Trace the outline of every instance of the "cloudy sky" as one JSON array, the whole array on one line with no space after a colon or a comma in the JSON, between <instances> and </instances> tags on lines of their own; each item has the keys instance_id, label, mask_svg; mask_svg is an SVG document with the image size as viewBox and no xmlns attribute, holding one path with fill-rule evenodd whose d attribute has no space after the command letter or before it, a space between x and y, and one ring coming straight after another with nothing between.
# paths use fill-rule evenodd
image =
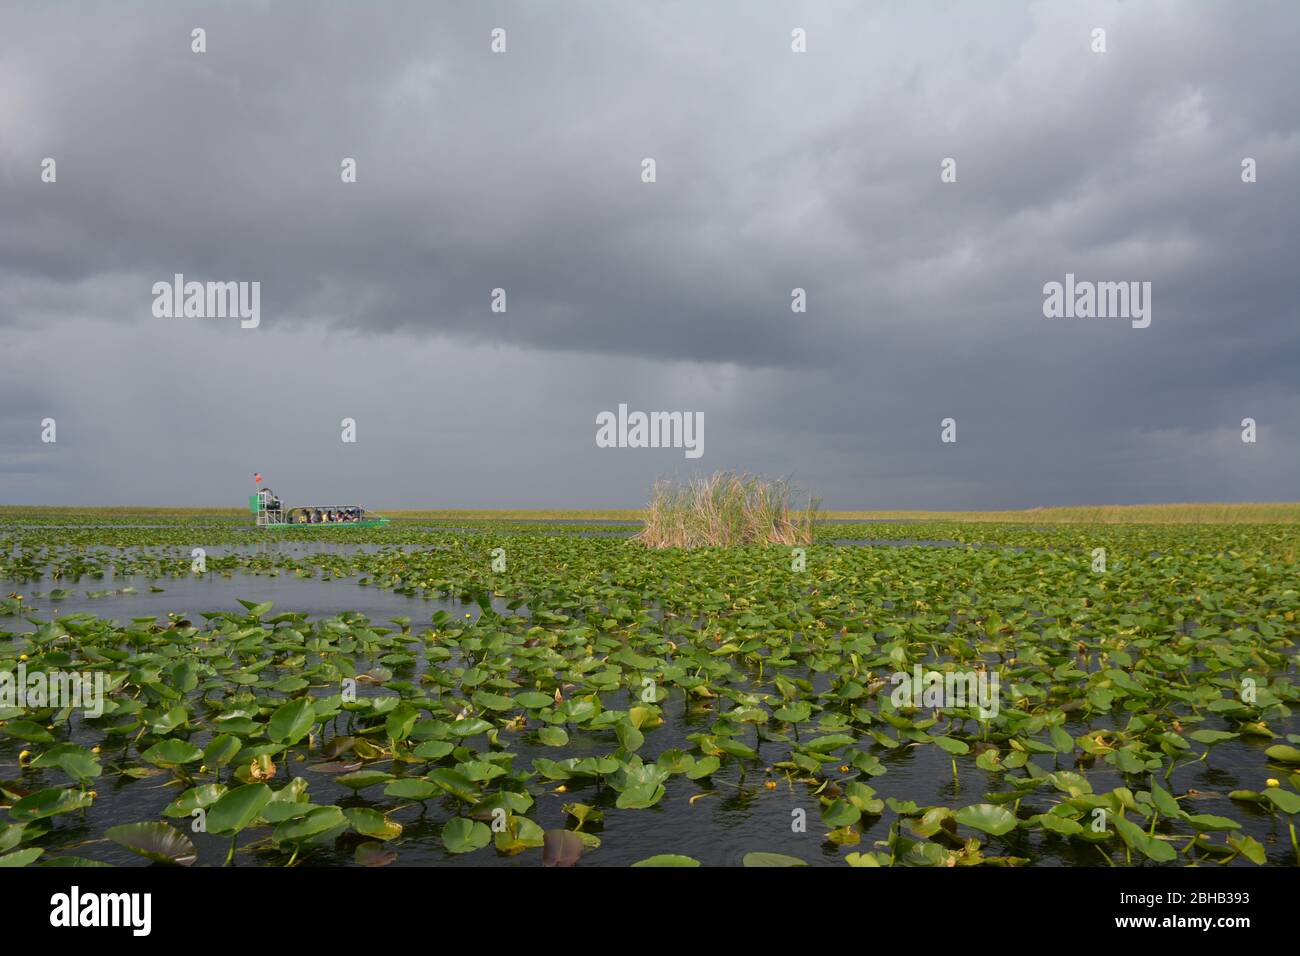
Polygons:
<instances>
[{"instance_id":1,"label":"cloudy sky","mask_svg":"<svg viewBox=\"0 0 1300 956\"><path fill-rule=\"evenodd\" d=\"M1300 7L1293 3L675 2L41 3L0 0L0 503L240 505L260 470L286 501L356 500L372 507L637 507L655 478L731 468L792 477L832 508L993 508L1117 502L1294 500L1300 487L1300 100ZM260 326L244 329L236 318L155 318L152 286L179 273L190 280L260 282ZM1043 286L1070 273L1082 280L1151 282L1153 320L1044 318ZM595 415L618 408L704 413L704 451L597 448ZM943 158L956 159L957 182L940 182ZM940 441L942 419L956 419L957 442ZM793 288L806 289L807 313L791 311ZM506 289L507 312L491 311L492 289ZM356 420L356 443L341 441L341 419ZM356 159L357 182L342 183L343 158ZM1240 440L1245 417L1258 422L1255 444ZM1243 158L1255 159L1258 182L1242 182ZM493 28L505 29L506 53L491 52ZM206 53L192 52L193 28L206 30ZM44 418L56 419L56 442L41 442ZM806 30L807 53L791 51L794 29ZM645 157L656 160L656 182L641 181Z\"/></svg>"}]
</instances>

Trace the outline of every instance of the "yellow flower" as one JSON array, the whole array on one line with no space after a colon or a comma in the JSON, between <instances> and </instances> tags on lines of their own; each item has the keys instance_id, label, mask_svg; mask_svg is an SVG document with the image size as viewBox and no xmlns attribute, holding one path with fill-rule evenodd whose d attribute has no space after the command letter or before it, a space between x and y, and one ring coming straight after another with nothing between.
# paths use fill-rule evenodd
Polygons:
<instances>
[{"instance_id":1,"label":"yellow flower","mask_svg":"<svg viewBox=\"0 0 1300 956\"><path fill-rule=\"evenodd\" d=\"M22 750L18 757L19 765L21 766L25 765L27 759L31 756L31 752L27 750Z\"/></svg>"},{"instance_id":2,"label":"yellow flower","mask_svg":"<svg viewBox=\"0 0 1300 956\"><path fill-rule=\"evenodd\" d=\"M29 660L28 654L20 654L19 660L24 662Z\"/></svg>"},{"instance_id":3,"label":"yellow flower","mask_svg":"<svg viewBox=\"0 0 1300 956\"><path fill-rule=\"evenodd\" d=\"M567 786L562 784L556 788L554 792L559 793L567 793Z\"/></svg>"},{"instance_id":4,"label":"yellow flower","mask_svg":"<svg viewBox=\"0 0 1300 956\"><path fill-rule=\"evenodd\" d=\"M1280 787L1280 783L1278 779L1274 778L1269 778L1265 781L1266 787L1275 788Z\"/></svg>"},{"instance_id":5,"label":"yellow flower","mask_svg":"<svg viewBox=\"0 0 1300 956\"><path fill-rule=\"evenodd\" d=\"M770 790L775 790L777 786L776 782L771 780L767 780L764 784L765 789Z\"/></svg>"}]
</instances>

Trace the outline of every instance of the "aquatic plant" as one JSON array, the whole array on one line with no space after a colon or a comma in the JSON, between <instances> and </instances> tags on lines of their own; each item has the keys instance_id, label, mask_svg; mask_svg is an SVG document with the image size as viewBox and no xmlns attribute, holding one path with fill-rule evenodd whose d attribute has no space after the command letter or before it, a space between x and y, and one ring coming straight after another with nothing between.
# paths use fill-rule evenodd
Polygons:
<instances>
[{"instance_id":1,"label":"aquatic plant","mask_svg":"<svg viewBox=\"0 0 1300 956\"><path fill-rule=\"evenodd\" d=\"M953 523L819 526L800 566L786 547L641 548L616 537L580 537L572 527L479 522L467 527L391 526L362 539L377 547L337 549L328 531L211 555L202 575L191 569L190 548L248 537L231 525L187 518L167 528L39 526L0 518L0 679L26 671L103 675L106 704L100 717L44 698L0 702L0 866L155 862L182 865L514 861L542 865L742 863L746 865L967 866L1066 860L1099 864L1289 865L1300 861L1293 821L1300 808L1300 728L1296 726L1300 529L1293 525L1037 526ZM388 618L278 609L260 595L269 581L294 589L303 581L404 601ZM994 714L969 701L894 699L898 674L996 673L1003 696ZM227 584L248 598L226 610L187 609L185 580ZM765 824L731 846L669 834L723 832L735 813ZM131 611L161 588L171 613ZM791 810L803 811L807 829L791 830ZM496 548L509 552L507 570L493 567Z\"/></svg>"},{"instance_id":2,"label":"aquatic plant","mask_svg":"<svg viewBox=\"0 0 1300 956\"><path fill-rule=\"evenodd\" d=\"M792 504L797 492L786 479L769 480L750 475L719 471L708 477L696 477L683 484L665 479L656 483L644 519L644 528L636 538L647 546L686 548L767 544L812 544L818 501L810 498L803 510Z\"/></svg>"}]
</instances>

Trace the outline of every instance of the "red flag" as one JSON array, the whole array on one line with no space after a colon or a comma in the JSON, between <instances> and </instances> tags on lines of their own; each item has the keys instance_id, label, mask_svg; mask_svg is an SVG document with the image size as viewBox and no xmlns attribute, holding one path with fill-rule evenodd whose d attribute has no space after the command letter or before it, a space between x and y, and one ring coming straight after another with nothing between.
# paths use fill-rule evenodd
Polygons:
<instances>
[{"instance_id":1,"label":"red flag","mask_svg":"<svg viewBox=\"0 0 1300 956\"><path fill-rule=\"evenodd\" d=\"M254 473L254 479L255 483L260 484L262 480L262 476L261 473Z\"/></svg>"}]
</instances>

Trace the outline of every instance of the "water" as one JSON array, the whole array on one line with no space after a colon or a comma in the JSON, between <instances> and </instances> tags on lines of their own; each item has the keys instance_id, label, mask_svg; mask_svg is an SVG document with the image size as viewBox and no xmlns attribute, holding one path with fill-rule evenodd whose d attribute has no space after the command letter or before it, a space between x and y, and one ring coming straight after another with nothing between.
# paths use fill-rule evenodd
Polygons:
<instances>
[{"instance_id":1,"label":"water","mask_svg":"<svg viewBox=\"0 0 1300 956\"><path fill-rule=\"evenodd\" d=\"M437 609L476 619L480 610L476 603L412 596L357 584L355 579L299 578L291 574L226 576L211 573L186 577L154 579L136 575L93 582L93 587L45 578L26 586L27 591L47 592L57 586L73 591L63 600L33 599L29 612L45 618L82 612L120 622L148 616L164 619L172 610L196 620L202 612L246 612L239 599L260 603L271 600L275 611L305 611L312 620L330 617L353 610L376 622L390 622L395 616L427 621ZM135 594L115 593L96 598L87 597L87 591L111 588L135 587ZM499 613L508 613L505 600L493 599ZM162 592L150 592L150 585L162 587Z\"/></svg>"},{"instance_id":2,"label":"water","mask_svg":"<svg viewBox=\"0 0 1300 956\"><path fill-rule=\"evenodd\" d=\"M567 793L536 777L529 786L537 803L526 814L545 830L573 826L562 805L578 802L601 808L605 820L583 827L603 839L602 848L587 851L582 865L625 865L662 852L686 854L708 865L735 865L748 852L769 851L793 855L813 864L842 865L844 852L879 850L896 815L863 818L861 843L845 849L825 841L819 800L804 783L792 783L766 769L788 751L785 743L758 744L758 760L729 759L709 781L672 776L666 796L651 810L618 810L614 792L593 782L566 782ZM355 578L209 574L168 578L110 577L77 581L40 579L21 586L26 595L61 587L73 592L63 601L32 597L28 613L40 618L84 612L121 622L182 612L196 621L203 611L244 612L239 600L274 603L274 611L303 611L315 620L354 610L380 626L402 617L420 623L440 609L458 619L477 620L481 612L474 602L411 596L359 585ZM397 865L537 866L542 853L536 848L508 858L489 848L465 855L450 854L440 841L443 823L465 809L450 798L419 804L384 796L382 784L356 794L313 766L324 759L317 755L290 763L288 773L308 779L312 803L387 810L405 828L402 836L386 845L398 853ZM1165 786L1176 793L1195 792L1183 802L1187 812L1222 815L1241 822L1243 831L1263 844L1272 864L1292 863L1290 840L1280 817L1228 799L1227 792L1240 787L1258 790L1262 751L1271 741L1245 738L1213 749L1207 762L1182 763ZM162 811L183 789L167 783L168 773L136 781L112 772L121 757L106 750L101 757L106 772L97 783L100 798L87 811L58 817L58 838L46 855L71 854L120 865L149 865L147 861L101 838L108 826L162 818ZM985 773L963 757L955 782L950 761L935 747L901 748L877 753L888 773L866 780L880 796L950 807L982 802L986 793L1009 789L1001 775ZM1018 829L1002 838L985 837L985 854L1028 857L1034 865L1095 866L1103 862L1094 846ZM687 709L684 696L675 690L663 704L665 725L648 731L640 753L648 764L669 748L694 749L686 736L707 730L716 718L715 710ZM527 731L500 735L517 768L528 769L535 758L610 754L617 746L609 732L593 733L569 727L569 744L553 749L531 741ZM18 768L18 741L0 737L0 780L20 781L26 791L64 783L61 773ZM369 552L381 546L328 542L260 542L255 545L208 549L210 555L252 549L292 554ZM312 863L351 864L356 840L346 839L329 848L312 848L303 859ZM220 865L229 846L227 839L192 833L201 864ZM1098 761L1087 774L1097 792L1133 783ZM1047 784L1023 798L1020 815L1047 810L1059 796ZM965 547L956 541L853 541L851 545ZM239 853L236 864L286 862L287 852ZM1039 754L1032 759L1045 770L1074 769L1073 762ZM267 843L265 828L240 835L241 848ZM0 618L0 630L24 630L22 619ZM792 830L793 812L806 813L806 832ZM607 707L626 707L626 699L608 693ZM486 736L464 742L479 751L488 749ZM855 772L840 773L828 766L831 779L858 779ZM116 593L91 599L85 591L109 588ZM369 768L401 772L401 767L375 762ZM493 609L509 615L505 600L493 599ZM824 686L827 674L802 674ZM1088 726L1078 722L1067 727L1076 736ZM411 678L416 680L426 665L422 657ZM193 742L202 747L209 735L196 733ZM276 785L284 784L286 768L281 766ZM392 693L368 686L362 693ZM742 741L753 746L753 729ZM118 593L130 585L137 593Z\"/></svg>"}]
</instances>

